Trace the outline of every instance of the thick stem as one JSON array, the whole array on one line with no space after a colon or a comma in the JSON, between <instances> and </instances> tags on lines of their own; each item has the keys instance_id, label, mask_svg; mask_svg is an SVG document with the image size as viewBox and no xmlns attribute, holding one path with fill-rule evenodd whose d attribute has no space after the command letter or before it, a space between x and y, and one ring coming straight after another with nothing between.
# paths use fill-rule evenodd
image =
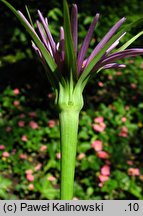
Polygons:
<instances>
[{"instance_id":1,"label":"thick stem","mask_svg":"<svg viewBox=\"0 0 143 216\"><path fill-rule=\"evenodd\" d=\"M66 109L61 111L59 116L60 120L60 124L61 144L61 151L62 155L61 160L61 200L71 200L73 197L73 186L74 182L75 164L76 155L77 137L78 129L79 115L79 111L70 109Z\"/></svg>"}]
</instances>

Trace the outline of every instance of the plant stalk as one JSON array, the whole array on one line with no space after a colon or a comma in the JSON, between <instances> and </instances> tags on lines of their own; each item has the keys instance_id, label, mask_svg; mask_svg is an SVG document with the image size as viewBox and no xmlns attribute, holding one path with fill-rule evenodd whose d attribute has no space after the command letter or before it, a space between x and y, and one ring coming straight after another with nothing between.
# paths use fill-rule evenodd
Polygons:
<instances>
[{"instance_id":1,"label":"plant stalk","mask_svg":"<svg viewBox=\"0 0 143 216\"><path fill-rule=\"evenodd\" d=\"M68 109L64 110L62 110L59 115L60 123L61 144L61 188L60 192L61 200L69 200L73 199L73 191L74 179L75 167L76 155L77 139L78 129L79 117L79 113L80 111L70 109L66 110Z\"/></svg>"}]
</instances>

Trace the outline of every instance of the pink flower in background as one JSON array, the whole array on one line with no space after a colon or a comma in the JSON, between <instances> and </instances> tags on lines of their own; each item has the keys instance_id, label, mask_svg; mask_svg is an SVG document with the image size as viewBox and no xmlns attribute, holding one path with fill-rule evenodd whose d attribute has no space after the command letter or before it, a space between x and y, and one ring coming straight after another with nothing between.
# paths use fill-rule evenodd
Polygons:
<instances>
[{"instance_id":1,"label":"pink flower in background","mask_svg":"<svg viewBox=\"0 0 143 216\"><path fill-rule=\"evenodd\" d=\"M4 150L6 147L4 145L0 145L0 150Z\"/></svg>"},{"instance_id":2,"label":"pink flower in background","mask_svg":"<svg viewBox=\"0 0 143 216\"><path fill-rule=\"evenodd\" d=\"M104 176L109 176L110 174L110 166L106 165L104 165L101 169L101 174Z\"/></svg>"},{"instance_id":3,"label":"pink flower in background","mask_svg":"<svg viewBox=\"0 0 143 216\"><path fill-rule=\"evenodd\" d=\"M34 190L34 185L33 184L29 184L28 187L29 190Z\"/></svg>"},{"instance_id":4,"label":"pink flower in background","mask_svg":"<svg viewBox=\"0 0 143 216\"><path fill-rule=\"evenodd\" d=\"M2 156L7 158L8 157L11 155L7 152L3 152L2 155Z\"/></svg>"},{"instance_id":5,"label":"pink flower in background","mask_svg":"<svg viewBox=\"0 0 143 216\"><path fill-rule=\"evenodd\" d=\"M139 176L140 174L140 172L138 168L129 168L128 171L128 175L133 176Z\"/></svg>"},{"instance_id":6,"label":"pink flower in background","mask_svg":"<svg viewBox=\"0 0 143 216\"><path fill-rule=\"evenodd\" d=\"M31 182L34 181L34 176L31 174L27 174L26 177L27 180Z\"/></svg>"},{"instance_id":7,"label":"pink flower in background","mask_svg":"<svg viewBox=\"0 0 143 216\"><path fill-rule=\"evenodd\" d=\"M127 118L126 117L122 117L121 120L122 122L126 122Z\"/></svg>"},{"instance_id":8,"label":"pink flower in background","mask_svg":"<svg viewBox=\"0 0 143 216\"><path fill-rule=\"evenodd\" d=\"M55 125L55 121L53 120L49 120L48 122L48 126L51 128L53 128Z\"/></svg>"},{"instance_id":9,"label":"pink flower in background","mask_svg":"<svg viewBox=\"0 0 143 216\"><path fill-rule=\"evenodd\" d=\"M8 126L8 128L7 126L5 130L7 131L5 132L11 132L12 131L12 127Z\"/></svg>"},{"instance_id":10,"label":"pink flower in background","mask_svg":"<svg viewBox=\"0 0 143 216\"><path fill-rule=\"evenodd\" d=\"M98 140L97 140L93 142L92 143L92 147L93 147L95 151L101 151L102 149L102 141Z\"/></svg>"},{"instance_id":11,"label":"pink flower in background","mask_svg":"<svg viewBox=\"0 0 143 216\"><path fill-rule=\"evenodd\" d=\"M25 114L23 113L22 112L19 116L19 118L23 119L24 117L25 119Z\"/></svg>"},{"instance_id":12,"label":"pink flower in background","mask_svg":"<svg viewBox=\"0 0 143 216\"><path fill-rule=\"evenodd\" d=\"M127 60L130 62L128 63L132 63L130 64L134 63L134 60L132 59Z\"/></svg>"},{"instance_id":13,"label":"pink flower in background","mask_svg":"<svg viewBox=\"0 0 143 216\"><path fill-rule=\"evenodd\" d=\"M16 153L16 149L13 149L12 152L13 155L17 154Z\"/></svg>"},{"instance_id":14,"label":"pink flower in background","mask_svg":"<svg viewBox=\"0 0 143 216\"><path fill-rule=\"evenodd\" d=\"M46 145L42 145L40 148L41 153L42 152L45 152L47 150L47 146Z\"/></svg>"},{"instance_id":15,"label":"pink flower in background","mask_svg":"<svg viewBox=\"0 0 143 216\"><path fill-rule=\"evenodd\" d=\"M102 181L102 183L108 180L110 178L107 176L103 175L99 175L99 179L101 183Z\"/></svg>"},{"instance_id":16,"label":"pink flower in background","mask_svg":"<svg viewBox=\"0 0 143 216\"><path fill-rule=\"evenodd\" d=\"M128 135L128 128L124 126L124 127L121 128L121 133L120 131L119 136L123 137L127 137Z\"/></svg>"},{"instance_id":17,"label":"pink flower in background","mask_svg":"<svg viewBox=\"0 0 143 216\"><path fill-rule=\"evenodd\" d=\"M105 130L106 126L104 122L103 122L99 124L93 124L93 129L98 132L103 132Z\"/></svg>"},{"instance_id":18,"label":"pink flower in background","mask_svg":"<svg viewBox=\"0 0 143 216\"><path fill-rule=\"evenodd\" d=\"M122 72L121 71L117 71L116 74L117 76L121 76L122 74Z\"/></svg>"},{"instance_id":19,"label":"pink flower in background","mask_svg":"<svg viewBox=\"0 0 143 216\"><path fill-rule=\"evenodd\" d=\"M19 121L18 124L19 127L24 127L25 126L25 122L23 121Z\"/></svg>"},{"instance_id":20,"label":"pink flower in background","mask_svg":"<svg viewBox=\"0 0 143 216\"><path fill-rule=\"evenodd\" d=\"M85 158L86 155L84 153L80 153L77 158L79 160L83 160L81 159Z\"/></svg>"},{"instance_id":21,"label":"pink flower in background","mask_svg":"<svg viewBox=\"0 0 143 216\"><path fill-rule=\"evenodd\" d=\"M33 173L33 170L29 169L30 170L26 170L25 172L28 176L29 173L29 175Z\"/></svg>"},{"instance_id":22,"label":"pink flower in background","mask_svg":"<svg viewBox=\"0 0 143 216\"><path fill-rule=\"evenodd\" d=\"M55 177L51 175L52 176L50 176L46 179L52 182L56 180L56 178Z\"/></svg>"},{"instance_id":23,"label":"pink flower in background","mask_svg":"<svg viewBox=\"0 0 143 216\"><path fill-rule=\"evenodd\" d=\"M127 163L129 165L133 165L133 161L132 160L128 160Z\"/></svg>"},{"instance_id":24,"label":"pink flower in background","mask_svg":"<svg viewBox=\"0 0 143 216\"><path fill-rule=\"evenodd\" d=\"M59 151L57 154L56 152L56 157L57 159L61 159L61 153Z\"/></svg>"},{"instance_id":25,"label":"pink flower in background","mask_svg":"<svg viewBox=\"0 0 143 216\"><path fill-rule=\"evenodd\" d=\"M28 113L29 116L33 118L33 117L37 117L37 116L36 112L32 111Z\"/></svg>"},{"instance_id":26,"label":"pink flower in background","mask_svg":"<svg viewBox=\"0 0 143 216\"><path fill-rule=\"evenodd\" d=\"M101 182L97 185L100 187L104 186L103 185L103 182Z\"/></svg>"},{"instance_id":27,"label":"pink flower in background","mask_svg":"<svg viewBox=\"0 0 143 216\"><path fill-rule=\"evenodd\" d=\"M126 105L125 108L125 110L129 110L130 108L130 106Z\"/></svg>"},{"instance_id":28,"label":"pink flower in background","mask_svg":"<svg viewBox=\"0 0 143 216\"><path fill-rule=\"evenodd\" d=\"M131 83L130 85L132 89L136 89L137 87L135 83Z\"/></svg>"},{"instance_id":29,"label":"pink flower in background","mask_svg":"<svg viewBox=\"0 0 143 216\"><path fill-rule=\"evenodd\" d=\"M37 164L35 167L35 171L39 171L41 169L42 165L41 163Z\"/></svg>"},{"instance_id":30,"label":"pink flower in background","mask_svg":"<svg viewBox=\"0 0 143 216\"><path fill-rule=\"evenodd\" d=\"M95 131L99 132L103 132L105 130L106 126L104 122L104 118L101 116L94 118L94 122L97 123L92 125L92 126Z\"/></svg>"},{"instance_id":31,"label":"pink flower in background","mask_svg":"<svg viewBox=\"0 0 143 216\"><path fill-rule=\"evenodd\" d=\"M22 153L19 155L19 158L24 160L27 159L27 155Z\"/></svg>"},{"instance_id":32,"label":"pink flower in background","mask_svg":"<svg viewBox=\"0 0 143 216\"><path fill-rule=\"evenodd\" d=\"M21 91L17 88L13 90L14 95L18 95L20 92Z\"/></svg>"},{"instance_id":33,"label":"pink flower in background","mask_svg":"<svg viewBox=\"0 0 143 216\"><path fill-rule=\"evenodd\" d=\"M27 140L28 140L26 135L22 135L21 139L23 142L27 142Z\"/></svg>"},{"instance_id":34,"label":"pink flower in background","mask_svg":"<svg viewBox=\"0 0 143 216\"><path fill-rule=\"evenodd\" d=\"M96 123L100 123L104 122L104 118L101 116L94 118L94 122Z\"/></svg>"},{"instance_id":35,"label":"pink flower in background","mask_svg":"<svg viewBox=\"0 0 143 216\"><path fill-rule=\"evenodd\" d=\"M99 87L103 87L104 86L103 82L99 81L98 84Z\"/></svg>"},{"instance_id":36,"label":"pink flower in background","mask_svg":"<svg viewBox=\"0 0 143 216\"><path fill-rule=\"evenodd\" d=\"M37 129L38 128L38 124L34 121L30 121L29 124L29 126L33 129Z\"/></svg>"},{"instance_id":37,"label":"pink flower in background","mask_svg":"<svg viewBox=\"0 0 143 216\"><path fill-rule=\"evenodd\" d=\"M20 101L16 100L13 102L14 107L15 106L19 106L20 105Z\"/></svg>"},{"instance_id":38,"label":"pink flower in background","mask_svg":"<svg viewBox=\"0 0 143 216\"><path fill-rule=\"evenodd\" d=\"M113 78L112 74L111 76L110 74L108 77L109 80L112 80Z\"/></svg>"},{"instance_id":39,"label":"pink flower in background","mask_svg":"<svg viewBox=\"0 0 143 216\"><path fill-rule=\"evenodd\" d=\"M101 159L108 159L109 158L109 154L107 152L103 151L98 151L97 153L97 157Z\"/></svg>"},{"instance_id":40,"label":"pink flower in background","mask_svg":"<svg viewBox=\"0 0 143 216\"><path fill-rule=\"evenodd\" d=\"M107 160L104 162L108 165L111 165L111 162L108 160Z\"/></svg>"}]
</instances>

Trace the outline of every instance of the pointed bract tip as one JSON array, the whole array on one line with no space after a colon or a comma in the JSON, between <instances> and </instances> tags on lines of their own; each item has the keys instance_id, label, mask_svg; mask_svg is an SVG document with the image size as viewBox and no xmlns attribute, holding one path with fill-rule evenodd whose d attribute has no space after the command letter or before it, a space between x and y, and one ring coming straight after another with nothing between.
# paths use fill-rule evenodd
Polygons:
<instances>
[{"instance_id":1,"label":"pointed bract tip","mask_svg":"<svg viewBox=\"0 0 143 216\"><path fill-rule=\"evenodd\" d=\"M72 4L73 5L71 6L77 10L78 9L77 4Z\"/></svg>"},{"instance_id":2,"label":"pointed bract tip","mask_svg":"<svg viewBox=\"0 0 143 216\"><path fill-rule=\"evenodd\" d=\"M96 17L99 18L100 14L98 13L96 13Z\"/></svg>"},{"instance_id":3,"label":"pointed bract tip","mask_svg":"<svg viewBox=\"0 0 143 216\"><path fill-rule=\"evenodd\" d=\"M71 9L74 16L76 15L77 17L78 12L78 8L76 4L72 4L72 8Z\"/></svg>"},{"instance_id":4,"label":"pointed bract tip","mask_svg":"<svg viewBox=\"0 0 143 216\"><path fill-rule=\"evenodd\" d=\"M126 19L126 17L124 17L120 20L125 21Z\"/></svg>"},{"instance_id":5,"label":"pointed bract tip","mask_svg":"<svg viewBox=\"0 0 143 216\"><path fill-rule=\"evenodd\" d=\"M37 10L39 16L42 15L41 11L39 10Z\"/></svg>"},{"instance_id":6,"label":"pointed bract tip","mask_svg":"<svg viewBox=\"0 0 143 216\"><path fill-rule=\"evenodd\" d=\"M63 26L60 26L60 31L63 31L64 30Z\"/></svg>"}]
</instances>

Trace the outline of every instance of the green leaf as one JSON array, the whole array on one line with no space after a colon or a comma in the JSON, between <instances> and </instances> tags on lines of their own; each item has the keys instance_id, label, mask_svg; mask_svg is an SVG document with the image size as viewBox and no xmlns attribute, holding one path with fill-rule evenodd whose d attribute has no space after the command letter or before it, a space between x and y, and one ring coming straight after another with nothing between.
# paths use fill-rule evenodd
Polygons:
<instances>
[{"instance_id":1,"label":"green leaf","mask_svg":"<svg viewBox=\"0 0 143 216\"><path fill-rule=\"evenodd\" d=\"M15 15L20 21L21 23L25 28L29 34L32 38L34 42L40 50L51 71L57 73L57 66L53 59L48 52L43 44L34 32L26 22L20 15L14 7L6 1L5 0L1 0ZM54 83L57 78L57 77L51 74L51 79L53 79L52 83L53 82Z\"/></svg>"},{"instance_id":2,"label":"green leaf","mask_svg":"<svg viewBox=\"0 0 143 216\"><path fill-rule=\"evenodd\" d=\"M97 63L104 54L109 47L125 32L126 32L132 28L132 27L136 26L140 23L143 22L143 18L140 19L128 25L123 28L115 35L109 40L106 44L98 53L91 61L85 69L79 79L77 85L83 85L85 86L90 77L91 76L89 76L96 63Z\"/></svg>"},{"instance_id":3,"label":"green leaf","mask_svg":"<svg viewBox=\"0 0 143 216\"><path fill-rule=\"evenodd\" d=\"M34 27L30 13L28 8L27 5L25 6L27 14L29 18L31 24L33 28L34 28Z\"/></svg>"},{"instance_id":4,"label":"green leaf","mask_svg":"<svg viewBox=\"0 0 143 216\"><path fill-rule=\"evenodd\" d=\"M136 35L133 37L122 46L118 49L116 50L117 52L125 50L128 46L129 46L138 38L143 34L143 31L140 32Z\"/></svg>"},{"instance_id":5,"label":"green leaf","mask_svg":"<svg viewBox=\"0 0 143 216\"><path fill-rule=\"evenodd\" d=\"M74 79L77 79L77 74L76 61L73 42L71 31L70 18L68 5L66 0L64 0L63 4L64 18L64 29L65 45L65 57L66 61L67 71L69 74L67 74L67 77L70 77L70 72L71 70L69 69L72 69L72 72Z\"/></svg>"}]
</instances>

